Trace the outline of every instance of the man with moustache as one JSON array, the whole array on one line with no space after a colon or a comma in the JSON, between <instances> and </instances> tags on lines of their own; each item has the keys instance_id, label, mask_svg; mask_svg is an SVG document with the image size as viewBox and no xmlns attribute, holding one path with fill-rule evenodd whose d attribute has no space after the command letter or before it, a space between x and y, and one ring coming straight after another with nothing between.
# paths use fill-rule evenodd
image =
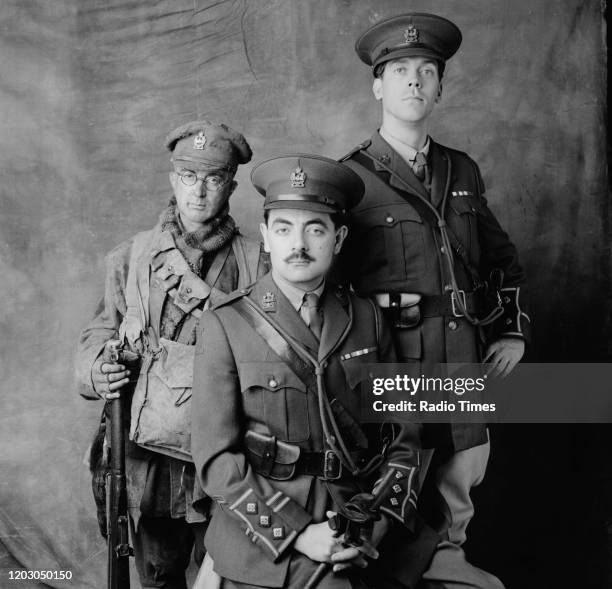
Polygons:
<instances>
[{"instance_id":1,"label":"man with moustache","mask_svg":"<svg viewBox=\"0 0 612 589\"><path fill-rule=\"evenodd\" d=\"M153 229L138 234L115 248L107 255L105 294L94 318L81 334L76 363L82 394L85 398L112 400L123 394L128 415L131 407L130 440L126 444L127 497L136 566L143 588L186 589L185 573L195 542L195 559L199 565L204 557L203 537L206 526L206 498L195 481L193 465L190 461L188 403L191 390L192 361L198 321L203 311L228 293L251 282L268 267L259 244L242 236L229 213L229 199L236 186L234 178L238 166L251 160L251 149L243 136L225 125L207 121L193 121L175 129L165 138L173 167L169 177L174 196ZM138 382L132 397L125 388L130 380L130 371L126 365L106 360L104 351L116 342L142 357ZM165 412L156 413L162 394L174 395ZM205 507L198 513L192 507L195 498Z\"/></svg>"},{"instance_id":2,"label":"man with moustache","mask_svg":"<svg viewBox=\"0 0 612 589\"><path fill-rule=\"evenodd\" d=\"M361 60L373 69L373 93L382 106L382 127L370 138L341 159L362 178L366 187L364 199L350 213L351 232L338 267L359 295L374 296L391 324L399 361L414 363L488 362L490 372L505 377L522 358L529 331L529 319L524 310L525 278L516 249L487 206L479 167L467 154L436 143L427 133L442 93L442 78L446 62L458 50L462 37L454 23L433 14L411 13L380 21L365 32L356 42L356 50ZM435 448L435 452L425 452L424 472L430 459L428 480L432 490L421 494L433 504L429 520L443 536L425 578L430 587L501 588L499 579L467 563L461 546L466 538L465 530L474 512L469 490L483 479L489 454L488 434L484 425L425 425L422 440L425 448Z\"/></svg>"},{"instance_id":3,"label":"man with moustache","mask_svg":"<svg viewBox=\"0 0 612 589\"><path fill-rule=\"evenodd\" d=\"M205 492L217 502L205 543L223 588L279 587L328 589L414 587L439 537L422 528L415 513L420 446L418 424L361 424L361 381L367 377L363 364L394 359L390 335L375 304L329 282L326 276L348 233L343 214L359 202L364 188L358 176L343 165L320 156L302 155L276 157L257 166L251 176L255 188L265 197L262 236L271 260L272 272L203 315L200 323L194 369L192 433L196 471ZM376 498L375 522L360 548L344 543L346 537L333 531L327 520L365 497Z\"/></svg>"}]
</instances>

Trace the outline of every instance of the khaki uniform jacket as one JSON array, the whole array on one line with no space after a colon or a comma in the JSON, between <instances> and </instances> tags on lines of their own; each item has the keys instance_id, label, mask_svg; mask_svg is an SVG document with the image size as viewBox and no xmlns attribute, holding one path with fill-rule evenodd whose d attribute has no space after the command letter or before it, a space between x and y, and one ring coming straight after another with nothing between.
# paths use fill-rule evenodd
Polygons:
<instances>
[{"instance_id":1,"label":"khaki uniform jacket","mask_svg":"<svg viewBox=\"0 0 612 589\"><path fill-rule=\"evenodd\" d=\"M181 460L167 458L170 470L170 488L160 487L151 466L152 460L160 455L143 448L128 440L126 431L126 469L128 508L136 523L142 512L156 516L156 505L169 505L169 514L173 517L187 517L189 521L201 521L205 517L191 508L193 492L200 498L204 497L199 486L194 487L193 466ZM94 391L91 376L92 367L108 340L118 337L118 330L126 311L126 286L131 257L133 238L120 244L107 255L104 297L97 310L94 317L80 335L75 365L80 394L85 398L98 400L100 396ZM215 283L209 286L228 292L248 283L257 275L259 265L264 272L264 263L259 257L259 244L238 234L233 239L232 245ZM162 281L157 281L151 269L151 287L145 295L149 302L150 329L159 337L165 302L169 299ZM174 242L168 232L164 231L158 225L141 237L147 241L152 254L163 255ZM249 273L240 280L238 275L235 251L237 240L242 240L242 253L249 251L252 259ZM197 319L189 314L176 335L176 341L193 345L191 340ZM211 294L213 305L223 294L214 290ZM173 276L169 275L165 278L170 281Z\"/></svg>"},{"instance_id":2,"label":"khaki uniform jacket","mask_svg":"<svg viewBox=\"0 0 612 589\"><path fill-rule=\"evenodd\" d=\"M382 322L378 339L376 325L380 318L374 304L328 284L322 297L323 329L320 344L268 274L242 294L237 293L217 309L202 316L195 357L192 429L192 450L197 472L204 490L218 503L204 542L221 576L243 584L267 587L299 586L288 574L292 560L303 557L292 548L295 538L308 524L326 521L325 510L349 499L362 488L372 489L373 481L344 478L339 482L328 482L300 473L289 480L272 480L255 472L247 457L244 438L248 430L275 436L278 440L298 446L301 451L320 452L326 448L319 412L317 390L307 386L276 353L233 306L241 296L247 296L326 365L324 377L327 390L355 420L359 421L362 396L359 385L365 377L362 367L367 362L394 361L390 334ZM406 424L397 427L397 434L381 470L386 472L388 461L416 466L420 446L418 425ZM418 578L438 538L431 539L422 552L424 563L415 558L407 565ZM380 423L362 427L372 451L380 447ZM415 524L411 510L393 527L414 529ZM347 580L340 578L338 587L350 587Z\"/></svg>"},{"instance_id":3,"label":"khaki uniform jacket","mask_svg":"<svg viewBox=\"0 0 612 589\"><path fill-rule=\"evenodd\" d=\"M350 231L338 264L340 272L345 280L351 283L358 294L368 296L378 293L416 293L426 296L441 296L450 282L438 230L427 222L425 208L414 195L419 195L433 204L463 246L471 263L483 281L488 279L492 269L503 270L502 295L505 313L493 325L489 334L491 341L505 335L527 339L529 334L529 320L524 311L525 275L518 261L517 250L488 207L484 196L484 185L477 165L467 154L430 142L431 185L429 193L402 158L378 133L345 157L342 161L359 174L366 186L365 195L360 204L349 212ZM481 361L482 345L479 331L465 319L452 316L425 317L417 327L393 330L399 360L405 362L451 363L456 362L475 363ZM448 432L435 440L424 440L425 445L445 446L457 451L486 442L485 426L459 425L442 429ZM455 272L459 288L469 292L474 290L472 277L455 253ZM384 169L382 164L394 171L409 187ZM361 150L372 156L360 164Z\"/></svg>"}]
</instances>

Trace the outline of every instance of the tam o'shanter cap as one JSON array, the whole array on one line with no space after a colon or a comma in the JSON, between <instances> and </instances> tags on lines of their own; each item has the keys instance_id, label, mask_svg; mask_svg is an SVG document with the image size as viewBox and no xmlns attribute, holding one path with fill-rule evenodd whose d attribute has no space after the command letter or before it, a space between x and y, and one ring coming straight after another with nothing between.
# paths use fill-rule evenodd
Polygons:
<instances>
[{"instance_id":1,"label":"tam o'shanter cap","mask_svg":"<svg viewBox=\"0 0 612 589\"><path fill-rule=\"evenodd\" d=\"M205 120L200 120L187 123L175 129L167 135L165 142L166 146L172 153L171 160L176 164L184 163L195 171L199 169L208 169L212 167L218 167L235 170L239 164L243 164L250 161L252 154L251 149L244 136L226 125Z\"/></svg>"},{"instance_id":2,"label":"tam o'shanter cap","mask_svg":"<svg viewBox=\"0 0 612 589\"><path fill-rule=\"evenodd\" d=\"M265 197L264 210L283 208L301 209L329 213L341 213L354 207L362 199L365 189L363 182L356 173L343 164L323 156L304 154L279 156L265 161L259 164L252 170L251 180L256 190Z\"/></svg>"},{"instance_id":3,"label":"tam o'shanter cap","mask_svg":"<svg viewBox=\"0 0 612 589\"><path fill-rule=\"evenodd\" d=\"M448 20L436 15L425 13L408 13L387 19L376 24L363 33L356 43L355 49L360 59L368 65L375 67L384 62L405 57L427 57L445 62L455 54L462 42L462 35L458 27Z\"/></svg>"}]
</instances>

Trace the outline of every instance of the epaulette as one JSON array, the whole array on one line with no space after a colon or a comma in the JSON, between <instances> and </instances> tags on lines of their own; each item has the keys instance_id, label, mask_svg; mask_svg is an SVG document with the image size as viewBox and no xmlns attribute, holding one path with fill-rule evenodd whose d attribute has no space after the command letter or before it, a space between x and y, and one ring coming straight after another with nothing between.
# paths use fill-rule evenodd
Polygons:
<instances>
[{"instance_id":1,"label":"epaulette","mask_svg":"<svg viewBox=\"0 0 612 589\"><path fill-rule=\"evenodd\" d=\"M369 139L368 139L355 147L345 155L337 161L342 162L346 161L351 158L354 154L360 151L367 149L371 144L371 140Z\"/></svg>"},{"instance_id":2,"label":"epaulette","mask_svg":"<svg viewBox=\"0 0 612 589\"><path fill-rule=\"evenodd\" d=\"M219 308L227 305L247 295L251 292L253 286L252 284L240 289L236 290L228 294L214 305L210 309L215 310Z\"/></svg>"}]
</instances>

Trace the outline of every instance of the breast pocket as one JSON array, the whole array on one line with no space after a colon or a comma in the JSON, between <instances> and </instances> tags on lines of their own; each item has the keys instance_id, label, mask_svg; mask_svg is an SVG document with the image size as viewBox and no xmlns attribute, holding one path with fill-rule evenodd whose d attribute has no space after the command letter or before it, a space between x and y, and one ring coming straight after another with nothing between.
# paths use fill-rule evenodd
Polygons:
<instances>
[{"instance_id":1,"label":"breast pocket","mask_svg":"<svg viewBox=\"0 0 612 589\"><path fill-rule=\"evenodd\" d=\"M396 203L376 207L360 213L360 231L362 235L360 242L364 248L363 257L369 267L364 268L365 272L372 272L380 274L384 281L405 280L414 280L422 277L427 269L427 258L425 254L425 226L419 214L413 207L406 203Z\"/></svg>"},{"instance_id":2,"label":"breast pocket","mask_svg":"<svg viewBox=\"0 0 612 589\"><path fill-rule=\"evenodd\" d=\"M245 412L248 418L265 423L273 435L281 440L289 442L297 442L307 440L310 434L310 422L308 412L308 393L306 385L282 362L242 362L238 367Z\"/></svg>"}]
</instances>

